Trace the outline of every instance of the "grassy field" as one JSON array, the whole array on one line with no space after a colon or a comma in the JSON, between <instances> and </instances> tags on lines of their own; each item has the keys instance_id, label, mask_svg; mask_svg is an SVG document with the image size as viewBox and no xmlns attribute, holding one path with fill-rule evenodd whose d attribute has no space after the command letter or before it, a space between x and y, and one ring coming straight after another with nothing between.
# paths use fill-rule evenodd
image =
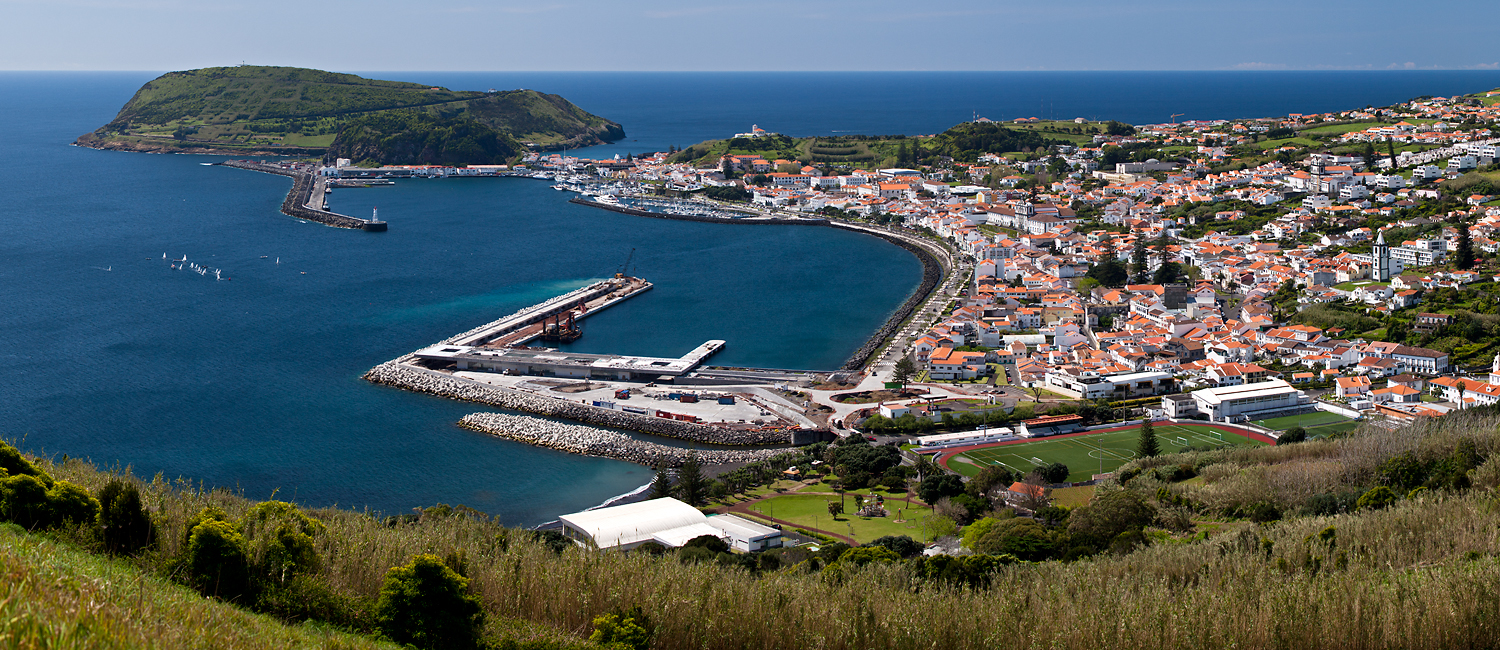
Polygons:
<instances>
[{"instance_id":1,"label":"grassy field","mask_svg":"<svg viewBox=\"0 0 1500 650\"><path fill-rule=\"evenodd\" d=\"M986 465L999 464L1025 474L1038 465L1060 462L1070 467L1069 482L1088 481L1093 474L1111 472L1135 457L1139 434L1139 426L1126 430L1072 437L1048 439L979 449L954 455L948 462L948 468L967 476L975 475ZM1183 447L1227 444L1246 446L1265 444L1246 437L1202 425L1160 425L1156 430L1162 453L1174 453Z\"/></svg>"},{"instance_id":2,"label":"grassy field","mask_svg":"<svg viewBox=\"0 0 1500 650\"><path fill-rule=\"evenodd\" d=\"M1322 411L1312 413L1254 421L1253 424L1277 431L1284 431L1296 426L1302 426L1310 436L1325 435L1355 429L1361 424L1350 418L1334 413Z\"/></svg>"},{"instance_id":3,"label":"grassy field","mask_svg":"<svg viewBox=\"0 0 1500 650\"><path fill-rule=\"evenodd\" d=\"M905 503L887 499L886 506L891 516L867 518L846 514L834 518L830 516L827 509L828 503L839 501L838 495L810 494L792 494L763 500L750 507L752 511L773 518L794 523L799 526L818 529L850 537L863 544L886 535L907 535L919 540L922 536L920 526L921 519L929 514L929 510L918 505L909 507ZM852 497L845 496L845 508L854 510ZM895 519L905 519L904 523L895 523Z\"/></svg>"},{"instance_id":4,"label":"grassy field","mask_svg":"<svg viewBox=\"0 0 1500 650\"><path fill-rule=\"evenodd\" d=\"M1354 123L1320 126L1303 130L1302 133L1335 134L1340 134L1358 131L1363 131L1368 129L1391 125L1393 123L1377 122L1358 122Z\"/></svg>"}]
</instances>

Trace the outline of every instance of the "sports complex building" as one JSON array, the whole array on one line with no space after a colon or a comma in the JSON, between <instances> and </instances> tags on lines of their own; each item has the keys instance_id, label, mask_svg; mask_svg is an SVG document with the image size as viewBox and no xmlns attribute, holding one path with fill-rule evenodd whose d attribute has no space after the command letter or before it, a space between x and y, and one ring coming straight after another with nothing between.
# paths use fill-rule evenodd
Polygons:
<instances>
[{"instance_id":1,"label":"sports complex building","mask_svg":"<svg viewBox=\"0 0 1500 650\"><path fill-rule=\"evenodd\" d=\"M1183 418L1201 414L1216 422L1240 422L1285 416L1315 410L1314 406L1306 394L1281 379L1239 385L1201 389L1186 395L1170 395L1163 398L1163 408L1169 417Z\"/></svg>"}]
</instances>

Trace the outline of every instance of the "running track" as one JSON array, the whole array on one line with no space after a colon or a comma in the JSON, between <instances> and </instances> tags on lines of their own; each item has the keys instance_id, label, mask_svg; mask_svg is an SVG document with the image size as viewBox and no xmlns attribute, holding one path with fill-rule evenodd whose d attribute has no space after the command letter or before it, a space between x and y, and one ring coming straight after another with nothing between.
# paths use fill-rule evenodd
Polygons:
<instances>
[{"instance_id":1,"label":"running track","mask_svg":"<svg viewBox=\"0 0 1500 650\"><path fill-rule=\"evenodd\" d=\"M948 465L950 459L957 454L988 448L1067 438L1122 431L1139 428L1140 424L1093 430L1047 437L988 443L944 450L937 454L937 462L943 469L950 469ZM1217 429L1274 445L1275 439L1255 431L1230 425L1206 423L1198 421L1172 422L1167 420L1165 426L1193 426Z\"/></svg>"}]
</instances>

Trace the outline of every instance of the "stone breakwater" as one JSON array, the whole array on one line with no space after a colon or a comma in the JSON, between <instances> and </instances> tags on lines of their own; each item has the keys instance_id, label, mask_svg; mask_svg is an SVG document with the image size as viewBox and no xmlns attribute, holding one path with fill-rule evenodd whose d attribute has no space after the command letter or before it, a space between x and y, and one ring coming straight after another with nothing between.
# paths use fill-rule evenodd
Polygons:
<instances>
[{"instance_id":1,"label":"stone breakwater","mask_svg":"<svg viewBox=\"0 0 1500 650\"><path fill-rule=\"evenodd\" d=\"M576 454L617 459L649 466L663 465L673 467L681 465L691 450L637 440L618 432L587 426L561 423L529 416L492 413L475 413L465 417L457 423L460 427L520 442ZM707 465L754 462L787 453L786 449L729 450L695 450L700 462Z\"/></svg>"},{"instance_id":2,"label":"stone breakwater","mask_svg":"<svg viewBox=\"0 0 1500 650\"><path fill-rule=\"evenodd\" d=\"M944 267L930 251L904 237L875 230L845 227L835 221L833 226L873 235L891 242L907 250L919 259L923 267L922 280L918 287L879 329L859 348L855 351L842 367L842 371L856 371L861 369L865 364L921 305L937 287L944 275Z\"/></svg>"},{"instance_id":3,"label":"stone breakwater","mask_svg":"<svg viewBox=\"0 0 1500 650\"><path fill-rule=\"evenodd\" d=\"M792 440L788 431L749 430L745 431L636 414L586 405L557 398L532 394L460 379L439 372L416 368L396 360L376 366L364 375L365 380L375 383L457 400L474 402L510 410L575 421L591 425L635 431L692 442L719 445L758 445L787 444Z\"/></svg>"},{"instance_id":4,"label":"stone breakwater","mask_svg":"<svg viewBox=\"0 0 1500 650\"><path fill-rule=\"evenodd\" d=\"M281 206L281 212L286 215L341 228L362 229L369 223L365 220L307 207L311 197L316 180L312 174L275 166L245 161L227 161L219 164L225 166L289 177L293 179L293 184Z\"/></svg>"}]
</instances>

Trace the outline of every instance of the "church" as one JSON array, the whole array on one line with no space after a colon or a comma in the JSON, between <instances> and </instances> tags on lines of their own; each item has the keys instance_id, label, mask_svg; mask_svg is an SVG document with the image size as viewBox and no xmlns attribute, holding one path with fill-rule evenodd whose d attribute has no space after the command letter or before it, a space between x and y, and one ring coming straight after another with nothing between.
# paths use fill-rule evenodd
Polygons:
<instances>
[{"instance_id":1,"label":"church","mask_svg":"<svg viewBox=\"0 0 1500 650\"><path fill-rule=\"evenodd\" d=\"M1402 263L1392 258L1390 252L1390 247L1385 243L1383 231L1378 233L1370 254L1366 255L1352 255L1362 265L1370 267L1370 279L1379 282L1389 282L1392 278L1400 275L1404 270Z\"/></svg>"}]
</instances>

